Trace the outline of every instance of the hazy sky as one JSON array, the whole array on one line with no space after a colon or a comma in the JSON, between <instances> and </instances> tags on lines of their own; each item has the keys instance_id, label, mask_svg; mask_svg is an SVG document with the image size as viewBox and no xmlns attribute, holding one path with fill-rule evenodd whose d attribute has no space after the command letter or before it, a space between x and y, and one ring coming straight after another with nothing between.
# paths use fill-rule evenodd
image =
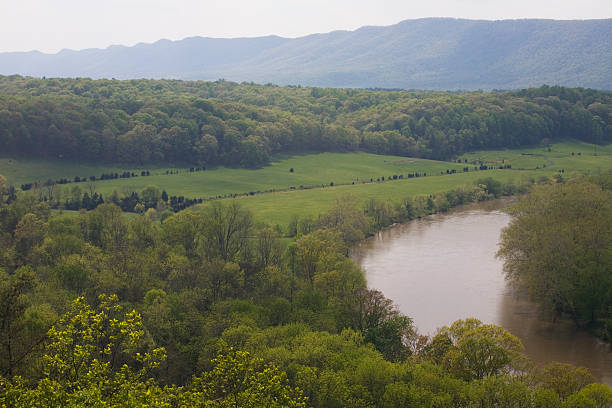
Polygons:
<instances>
[{"instance_id":1,"label":"hazy sky","mask_svg":"<svg viewBox=\"0 0 612 408\"><path fill-rule=\"evenodd\" d=\"M164 38L176 40L191 36L228 37L259 36L273 34L290 37L342 29L354 29L364 25L390 25L405 19L437 16L482 19L545 18L560 19L612 18L612 0L383 0L147 0L0 0L0 51L17 51L38 50L46 52L55 52L61 49L103 48L113 44L132 45L139 42L152 42Z\"/></svg>"}]
</instances>

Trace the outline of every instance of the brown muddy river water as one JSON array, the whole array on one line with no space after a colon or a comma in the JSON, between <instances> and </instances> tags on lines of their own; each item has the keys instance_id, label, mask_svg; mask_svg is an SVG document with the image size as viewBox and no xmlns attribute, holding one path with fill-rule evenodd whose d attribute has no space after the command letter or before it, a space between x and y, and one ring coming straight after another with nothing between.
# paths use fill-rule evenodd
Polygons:
<instances>
[{"instance_id":1,"label":"brown muddy river water","mask_svg":"<svg viewBox=\"0 0 612 408\"><path fill-rule=\"evenodd\" d=\"M524 345L526 354L539 364L555 361L565 362L589 368L597 380L612 386L612 348L568 322L554 324L539 318L536 307L531 301L517 297L507 286L502 273L502 261L495 258L501 230L510 222L511 217L500 210L509 203L506 199L458 207L445 214L439 214L389 228L355 247L351 257L365 269L368 287L380 290L388 297L392 299L403 313L413 318L415 324L421 334L432 334L440 327L461 318L474 317L484 322L500 325L520 338Z\"/></svg>"}]
</instances>

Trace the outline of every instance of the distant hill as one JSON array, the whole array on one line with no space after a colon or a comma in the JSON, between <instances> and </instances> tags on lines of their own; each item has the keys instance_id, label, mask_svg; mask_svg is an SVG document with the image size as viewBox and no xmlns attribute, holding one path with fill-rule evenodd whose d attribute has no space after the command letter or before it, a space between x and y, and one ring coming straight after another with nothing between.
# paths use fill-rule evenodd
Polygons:
<instances>
[{"instance_id":1,"label":"distant hill","mask_svg":"<svg viewBox=\"0 0 612 408\"><path fill-rule=\"evenodd\" d=\"M161 40L152 44L139 44L133 47L113 46L103 50L62 51L56 54L45 54L38 52L0 53L0 75L18 74L33 76L111 78L165 78L214 80L220 78L236 81L333 87L386 88L460 90L487 89L515 89L547 84L612 90L612 19L559 21L555 20L513 20L491 21L438 18L407 20L388 27L365 27L352 31L337 31L291 39L273 36L256 38L220 39L195 37L177 41Z\"/></svg>"}]
</instances>

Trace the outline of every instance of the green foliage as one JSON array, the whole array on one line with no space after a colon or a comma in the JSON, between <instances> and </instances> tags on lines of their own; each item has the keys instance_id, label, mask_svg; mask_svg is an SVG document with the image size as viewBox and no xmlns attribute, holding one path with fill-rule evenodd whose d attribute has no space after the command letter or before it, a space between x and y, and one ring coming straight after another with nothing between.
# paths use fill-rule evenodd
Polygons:
<instances>
[{"instance_id":1,"label":"green foliage","mask_svg":"<svg viewBox=\"0 0 612 408\"><path fill-rule=\"evenodd\" d=\"M590 374L588 370L584 368L556 362L552 362L543 367L541 371L537 372L535 378L541 388L546 389L553 390L560 398L565 399L576 392L595 381L594 377Z\"/></svg>"},{"instance_id":2,"label":"green foliage","mask_svg":"<svg viewBox=\"0 0 612 408\"><path fill-rule=\"evenodd\" d=\"M471 383L469 389L469 399L474 407L484 408L489 407L511 407L526 408L535 406L531 399L531 391L525 383L515 378L504 376L499 377L491 376Z\"/></svg>"},{"instance_id":3,"label":"green foliage","mask_svg":"<svg viewBox=\"0 0 612 408\"><path fill-rule=\"evenodd\" d=\"M85 405L98 407L107 406L170 406L162 401L161 390L148 379L149 371L158 365L166 357L163 348L150 349L138 351L142 343L144 333L139 313L132 311L120 317L121 308L117 303L117 297L101 295L99 310L92 310L83 298L78 298L73 302L72 307L48 333L49 339L43 359L45 376L34 387L30 387L18 377L12 382L2 382L1 387L0 402L3 406L22 407L76 407Z\"/></svg>"},{"instance_id":4,"label":"green foliage","mask_svg":"<svg viewBox=\"0 0 612 408\"><path fill-rule=\"evenodd\" d=\"M253 226L253 222L251 213L243 209L236 201L232 201L227 205L223 205L218 202L212 203L205 211L207 233L204 236L206 240L204 245L210 259L218 257L226 261L232 261L237 259L244 250L246 243L246 238L250 232Z\"/></svg>"},{"instance_id":5,"label":"green foliage","mask_svg":"<svg viewBox=\"0 0 612 408\"><path fill-rule=\"evenodd\" d=\"M92 310L83 298L78 298L73 302L71 310L61 318L58 324L49 330L49 341L44 359L46 366L46 374L48 379L62 382L69 391L85 388L92 384L108 383L113 391L112 383L118 371L123 376L138 378L145 377L150 370L158 366L160 361L165 360L165 352L163 348L157 348L143 352L139 351L143 344L144 331L140 315L135 311L127 312L124 317L120 315L121 309L116 296L99 295L100 304L97 310Z\"/></svg>"},{"instance_id":6,"label":"green foliage","mask_svg":"<svg viewBox=\"0 0 612 408\"><path fill-rule=\"evenodd\" d=\"M403 361L410 353L407 347L408 341L415 336L415 330L412 323L412 319L405 316L396 316L385 320L378 325L367 330L364 337L365 341L372 343L383 355L388 361Z\"/></svg>"},{"instance_id":7,"label":"green foliage","mask_svg":"<svg viewBox=\"0 0 612 408\"><path fill-rule=\"evenodd\" d=\"M352 324L363 332L365 340L372 343L389 361L404 361L411 353L409 346L416 336L416 331L412 324L412 319L402 315L395 307L392 301L386 298L379 290L362 289L357 291L351 312Z\"/></svg>"},{"instance_id":8,"label":"green foliage","mask_svg":"<svg viewBox=\"0 0 612 408\"><path fill-rule=\"evenodd\" d=\"M441 361L443 367L455 376L469 381L483 379L488 377L519 372L525 369L525 359L522 354L523 346L519 339L499 326L488 324L482 324L479 320L471 318L454 322L451 326L441 328L433 339L431 344L426 348L426 354L431 356L432 361Z\"/></svg>"},{"instance_id":9,"label":"green foliage","mask_svg":"<svg viewBox=\"0 0 612 408\"><path fill-rule=\"evenodd\" d=\"M195 378L190 388L191 392L183 403L195 407L231 407L262 408L266 407L277 408L285 407L290 408L306 407L306 400L302 395L302 391L298 388L291 387L288 383L286 374L273 365L264 363L263 359L252 357L249 352L230 349L220 350L216 358L211 361L212 369Z\"/></svg>"},{"instance_id":10,"label":"green foliage","mask_svg":"<svg viewBox=\"0 0 612 408\"><path fill-rule=\"evenodd\" d=\"M540 304L545 312L552 314L568 314L579 323L601 325L610 317L610 308L612 304L612 251L612 192L598 186L581 180L564 184L546 185L537 187L514 206L511 213L516 217L502 235L502 243L498 255L504 259L504 269L509 280L517 286L527 290Z\"/></svg>"},{"instance_id":11,"label":"green foliage","mask_svg":"<svg viewBox=\"0 0 612 408\"><path fill-rule=\"evenodd\" d=\"M326 229L313 232L302 237L295 242L295 256L297 260L297 273L313 286L315 281L315 276L319 270L326 267L320 262L332 262L341 258L343 253L347 250L345 244L341 239L340 232L333 230Z\"/></svg>"},{"instance_id":12,"label":"green foliage","mask_svg":"<svg viewBox=\"0 0 612 408\"><path fill-rule=\"evenodd\" d=\"M37 354L41 342L44 338L46 330L55 317L52 311L43 305L37 305L33 303L33 293L38 283L35 272L28 266L18 268L13 274L8 275L0 269L0 375L6 375L11 377L20 373L27 373L32 359Z\"/></svg>"},{"instance_id":13,"label":"green foliage","mask_svg":"<svg viewBox=\"0 0 612 408\"><path fill-rule=\"evenodd\" d=\"M363 239L370 228L370 221L361 208L360 201L356 196L350 195L346 195L337 199L335 205L325 213L321 215L318 224L324 227L339 231L342 235L342 239L348 243L355 243Z\"/></svg>"},{"instance_id":14,"label":"green foliage","mask_svg":"<svg viewBox=\"0 0 612 408\"><path fill-rule=\"evenodd\" d=\"M572 408L608 408L612 406L612 390L608 387L602 384L590 384L568 398L568 400L564 403L563 407Z\"/></svg>"}]
</instances>

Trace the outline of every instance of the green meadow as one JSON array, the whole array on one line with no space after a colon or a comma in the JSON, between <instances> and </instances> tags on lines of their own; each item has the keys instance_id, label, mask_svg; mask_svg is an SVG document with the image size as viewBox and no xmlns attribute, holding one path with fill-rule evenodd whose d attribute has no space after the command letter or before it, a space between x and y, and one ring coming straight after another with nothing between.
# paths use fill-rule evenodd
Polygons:
<instances>
[{"instance_id":1,"label":"green meadow","mask_svg":"<svg viewBox=\"0 0 612 408\"><path fill-rule=\"evenodd\" d=\"M454 163L393 156L378 155L367 153L321 153L286 157L278 157L267 166L259 169L225 168L221 167L198 172L190 172L188 168L138 168L134 169L118 167L106 168L101 166L59 162L54 160L40 160L0 159L0 174L5 175L10 183L18 185L35 181L43 182L48 179L73 178L77 175L81 177L99 176L103 173L132 171L138 174L144 169L150 170L150 176L96 181L95 188L97 192L107 195L116 189L120 192L139 191L150 185L154 185L172 195L203 198L245 193L305 187L318 187L322 185L359 183L385 177L416 172L434 174L454 169L458 171L465 166ZM178 174L165 174L168 169Z\"/></svg>"},{"instance_id":2,"label":"green meadow","mask_svg":"<svg viewBox=\"0 0 612 408\"><path fill-rule=\"evenodd\" d=\"M130 171L140 174L143 169L149 169L151 176L97 181L92 185L78 184L83 189L93 188L107 197L114 190L124 193L143 190L147 186L154 185L172 195L194 198L206 198L254 192L258 194L236 198L247 208L253 211L258 220L272 224L286 225L294 216L315 216L331 207L336 200L347 194L355 195L365 202L372 198L398 201L406 197L443 192L490 176L501 181L513 181L517 184L562 172L564 178L576 173L607 171L612 165L612 145L598 146L576 141L568 141L545 147L470 152L460 156L453 162L448 162L364 153L327 153L277 157L269 166L252 170L220 167L192 173L188 168L151 168L107 167L95 164L68 163L58 160L39 160L12 158L0 158L0 173L6 176L10 183L16 184L51 179L98 176L103 173ZM473 171L480 163L497 169ZM409 173L426 173L427 177L405 178ZM499 165L512 165L511 169L498 170ZM394 175L404 175L403 179L387 180ZM66 190L77 184L69 184L60 187ZM456 174L447 174L447 170L457 170ZM165 174L168 169L177 174ZM467 165L469 172L462 172Z\"/></svg>"},{"instance_id":3,"label":"green meadow","mask_svg":"<svg viewBox=\"0 0 612 408\"><path fill-rule=\"evenodd\" d=\"M472 152L461 155L459 159L468 159L468 161L481 160L492 165L499 165L503 162L512 164L513 170L526 169L547 168L555 172L562 169L567 172L604 171L612 166L612 145L599 146L578 141L567 141L562 143L555 143L550 146L550 152L548 148L536 147L515 150L511 149Z\"/></svg>"},{"instance_id":4,"label":"green meadow","mask_svg":"<svg viewBox=\"0 0 612 408\"><path fill-rule=\"evenodd\" d=\"M475 172L401 180L369 184L347 185L308 190L294 191L285 191L237 198L244 207L249 209L254 213L257 220L271 224L287 225L293 217L313 217L331 208L337 200L341 199L348 194L355 195L364 203L373 198L396 202L408 197L448 191L466 184L471 184L482 178L491 177L501 181L514 181L517 185L531 177L536 177L540 174L535 171L492 170Z\"/></svg>"},{"instance_id":5,"label":"green meadow","mask_svg":"<svg viewBox=\"0 0 612 408\"><path fill-rule=\"evenodd\" d=\"M38 182L43 182L49 179L56 180L62 178L67 178L71 180L76 176L83 177L88 177L94 175L97 177L103 173L132 171L140 173L141 169L117 165L72 162L59 159L43 159L12 157L0 157L0 174L6 177L9 183L18 186L25 183Z\"/></svg>"}]
</instances>

